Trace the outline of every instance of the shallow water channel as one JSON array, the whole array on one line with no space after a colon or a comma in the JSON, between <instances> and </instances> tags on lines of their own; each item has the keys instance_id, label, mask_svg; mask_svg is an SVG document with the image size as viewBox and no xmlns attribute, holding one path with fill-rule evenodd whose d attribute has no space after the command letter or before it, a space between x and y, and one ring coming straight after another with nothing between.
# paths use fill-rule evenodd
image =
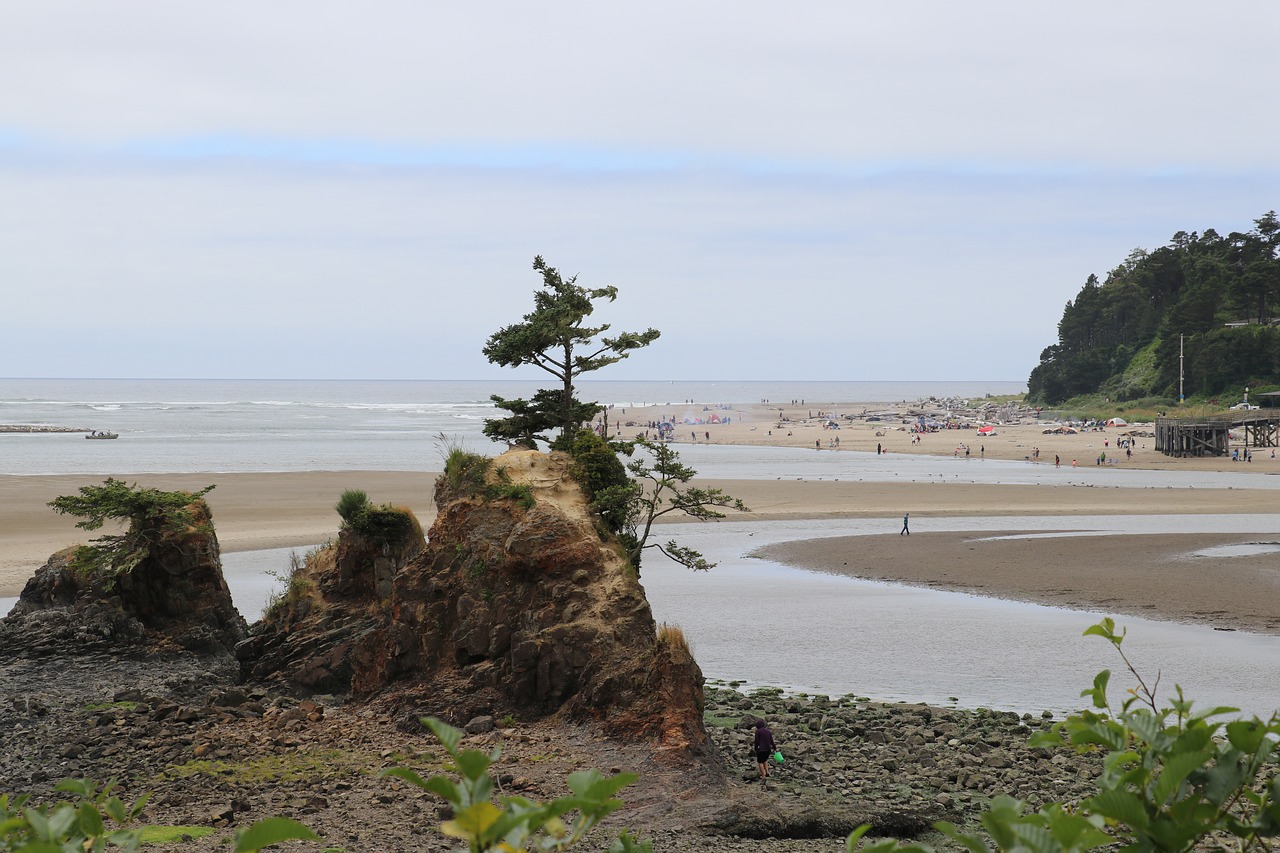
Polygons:
<instances>
[{"instance_id":1,"label":"shallow water channel","mask_svg":"<svg viewBox=\"0 0 1280 853\"><path fill-rule=\"evenodd\" d=\"M711 573L697 574L650 558L642 576L657 619L682 626L706 675L831 694L851 693L882 699L1032 711L1077 709L1080 695L1100 669L1112 669L1113 699L1135 683L1110 645L1099 638L1082 636L1083 630L1108 614L1026 604L973 595L851 579L787 567L748 556L753 549L779 541L885 532L885 519L750 523L740 522L680 527L679 540L721 562ZM1234 632L1128 616L1114 616L1118 625L1129 628L1124 650L1146 678L1162 672L1161 695L1168 695L1176 682L1199 706L1230 705L1267 716L1280 705L1280 637ZM931 531L1021 530L1050 532L1088 529L1102 533L1216 532L1273 533L1280 529L1280 516L1232 516L1208 516L960 518L928 519Z\"/></svg>"}]
</instances>

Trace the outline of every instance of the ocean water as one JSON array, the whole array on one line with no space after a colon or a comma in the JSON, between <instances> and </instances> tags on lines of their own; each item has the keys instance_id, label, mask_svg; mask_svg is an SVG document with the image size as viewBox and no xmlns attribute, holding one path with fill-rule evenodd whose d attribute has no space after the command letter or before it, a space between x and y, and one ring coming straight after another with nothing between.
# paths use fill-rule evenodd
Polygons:
<instances>
[{"instance_id":1,"label":"ocean water","mask_svg":"<svg viewBox=\"0 0 1280 853\"><path fill-rule=\"evenodd\" d=\"M87 441L77 434L0 434L0 473L15 474L282 471L323 470L440 470L443 446L450 443L481 452L493 452L496 445L482 435L483 421L498 414L489 397L527 397L545 383L534 381L375 381L0 379L0 424L57 426L119 433L115 441ZM671 414L701 413L703 405L758 403L762 400L854 403L912 401L928 396L976 398L1024 392L1025 384L1018 381L966 382L807 382L583 381L579 396L621 409L640 404L669 403Z\"/></svg>"}]
</instances>

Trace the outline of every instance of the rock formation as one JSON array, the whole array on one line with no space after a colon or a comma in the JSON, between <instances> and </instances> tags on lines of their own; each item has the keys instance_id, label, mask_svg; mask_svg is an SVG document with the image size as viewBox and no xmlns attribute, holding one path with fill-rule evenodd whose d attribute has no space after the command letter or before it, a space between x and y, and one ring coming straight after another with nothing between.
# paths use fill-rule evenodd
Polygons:
<instances>
[{"instance_id":1,"label":"rock formation","mask_svg":"<svg viewBox=\"0 0 1280 853\"><path fill-rule=\"evenodd\" d=\"M373 538L346 526L340 531L336 543L313 551L295 568L286 591L253 629L252 636L236 649L245 679L316 693L349 693L358 660L353 652L356 643L385 624L390 610L395 576L424 549L423 535L415 521L401 536Z\"/></svg>"},{"instance_id":2,"label":"rock formation","mask_svg":"<svg viewBox=\"0 0 1280 853\"><path fill-rule=\"evenodd\" d=\"M247 634L246 622L234 607L221 569L219 548L207 504L199 498L185 508L189 523L178 531L157 517L141 539L147 542L145 555L130 569L119 572L83 572L72 567L77 549L69 548L55 554L26 584L15 607L0 623L0 647L10 653L35 656L104 651L149 653L184 650L201 654L229 653Z\"/></svg>"},{"instance_id":3,"label":"rock formation","mask_svg":"<svg viewBox=\"0 0 1280 853\"><path fill-rule=\"evenodd\" d=\"M675 754L701 753L709 744L702 723L702 675L678 631L658 631L635 571L612 536L598 527L571 472L571 457L521 450L477 462L479 469L443 474L436 486L437 517L425 548L396 571L388 596L372 570L345 563L357 554L379 555L344 532L333 550L312 555L298 584L309 589L274 619L267 620L239 650L245 675L258 680L283 676L302 688L370 696L394 686L402 695L419 694L438 716L447 707L455 718L510 713L518 717L560 716L598 721L608 732L648 739Z\"/></svg>"}]
</instances>

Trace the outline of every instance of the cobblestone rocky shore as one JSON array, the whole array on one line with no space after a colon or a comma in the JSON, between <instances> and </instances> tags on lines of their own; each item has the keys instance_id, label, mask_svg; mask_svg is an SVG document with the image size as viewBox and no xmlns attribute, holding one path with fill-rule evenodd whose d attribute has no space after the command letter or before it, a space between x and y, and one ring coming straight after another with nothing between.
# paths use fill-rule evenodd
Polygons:
<instances>
[{"instance_id":1,"label":"cobblestone rocky shore","mask_svg":"<svg viewBox=\"0 0 1280 853\"><path fill-rule=\"evenodd\" d=\"M117 779L124 798L153 794L143 818L149 823L212 828L213 833L181 845L182 850L220 850L233 829L274 814L297 818L323 834L326 849L358 851L449 850L451 844L435 829L446 812L434 798L377 775L379 770L402 763L427 775L442 770L442 752L417 721L432 710L428 697L395 693L367 703L342 703L331 697L295 698L235 685L235 662L221 658L128 659L90 655L69 659L36 658L0 661L0 777L5 792L47 797L60 778ZM644 743L623 743L588 725L487 718L450 722L468 727L472 746L487 750L501 743L503 755L494 770L503 793L546 799L563 794L566 774L580 768L638 772L642 781L621 792L627 806L609 821L611 832L627 827L653 839L657 850L762 851L842 850L844 834L866 821L882 833L925 837L936 819L972 824L989 796L1005 792L1034 802L1077 798L1089 791L1097 766L1068 752L1027 749L1030 731L1051 724L1045 717L872 702L858 697L786 696L767 690L746 695L725 685L707 688L706 723L721 757L700 771L670 765ZM757 716L769 721L785 757L766 787L755 781L749 730Z\"/></svg>"}]
</instances>

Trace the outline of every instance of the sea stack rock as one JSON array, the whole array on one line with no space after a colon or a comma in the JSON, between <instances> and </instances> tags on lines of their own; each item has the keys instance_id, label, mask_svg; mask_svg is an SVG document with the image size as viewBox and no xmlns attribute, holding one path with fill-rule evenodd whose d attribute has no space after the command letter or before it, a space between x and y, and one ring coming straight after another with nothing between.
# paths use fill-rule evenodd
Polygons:
<instances>
[{"instance_id":1,"label":"sea stack rock","mask_svg":"<svg viewBox=\"0 0 1280 853\"><path fill-rule=\"evenodd\" d=\"M221 568L219 547L207 504L199 498L184 508L186 524L175 526L162 517L154 518L134 541L147 543L132 567L118 571L83 571L74 567L76 547L58 552L27 582L16 605L0 623L0 648L11 654L37 656L94 652L159 653L183 651L201 654L229 654L247 635L247 624L234 606Z\"/></svg>"},{"instance_id":2,"label":"sea stack rock","mask_svg":"<svg viewBox=\"0 0 1280 853\"><path fill-rule=\"evenodd\" d=\"M600 526L572 472L573 460L568 455L515 449L495 459L458 454L436 484L437 515L423 551L397 570L387 598L376 583L337 580L336 554L312 556L302 584L318 591L304 607L310 613L287 629L257 635L242 647L242 664L253 679L285 676L297 685L332 690L349 674L351 694L361 697L397 693L435 715L464 722L474 716L511 714L519 718L561 717L595 721L608 733L649 740L668 755L700 754L710 746L701 720L703 677L678 630L658 630L636 573L613 536ZM336 608L340 589L351 591Z\"/></svg>"}]
</instances>

